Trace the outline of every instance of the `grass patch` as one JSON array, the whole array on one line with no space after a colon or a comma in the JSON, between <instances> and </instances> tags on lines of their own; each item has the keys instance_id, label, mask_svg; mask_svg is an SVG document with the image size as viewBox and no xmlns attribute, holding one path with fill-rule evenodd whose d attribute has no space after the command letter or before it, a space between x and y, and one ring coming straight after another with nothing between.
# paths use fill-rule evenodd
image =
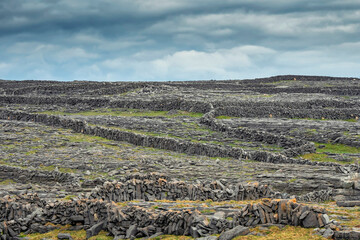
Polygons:
<instances>
[{"instance_id":1,"label":"grass patch","mask_svg":"<svg viewBox=\"0 0 360 240\"><path fill-rule=\"evenodd\" d=\"M70 233L71 237L75 240L82 240L86 239L86 232L85 230L75 231L70 231L67 229L71 226L68 225L64 226L58 226L58 229L52 231L47 233L41 234L38 233L26 235L22 234L19 236L23 237L27 237L31 240L40 240L45 238L48 239L58 239L57 237L59 233ZM107 232L103 231L102 231L96 236L92 236L94 237L89 238L89 240L112 240L113 238L114 237L107 236Z\"/></svg>"},{"instance_id":2,"label":"grass patch","mask_svg":"<svg viewBox=\"0 0 360 240\"><path fill-rule=\"evenodd\" d=\"M0 185L7 185L17 183L15 182L14 181L10 179L6 179L6 180L0 182Z\"/></svg>"},{"instance_id":3,"label":"grass patch","mask_svg":"<svg viewBox=\"0 0 360 240\"><path fill-rule=\"evenodd\" d=\"M293 239L302 240L317 240L326 239L321 236L313 234L313 229L298 227L291 226L287 226L281 229L279 227L273 226L274 227L269 227L268 230L259 230L259 226L251 230L265 234L267 235L265 236L240 236L233 239L236 240L275 240L279 239L284 240L295 240Z\"/></svg>"},{"instance_id":4,"label":"grass patch","mask_svg":"<svg viewBox=\"0 0 360 240\"><path fill-rule=\"evenodd\" d=\"M194 239L191 237L187 236L183 236L167 235L162 235L153 239L156 240L183 240Z\"/></svg>"},{"instance_id":5,"label":"grass patch","mask_svg":"<svg viewBox=\"0 0 360 240\"><path fill-rule=\"evenodd\" d=\"M330 157L325 153L338 154L356 154L360 153L360 148L348 146L343 144L334 144L328 143L324 144L320 143L315 143L316 148L316 153L310 153L302 155L301 157L312 161L327 162L334 162L344 164L353 163L355 159L356 158L350 157L348 157L347 161L338 161L335 159ZM320 148L318 147L322 145L326 147Z\"/></svg>"},{"instance_id":6,"label":"grass patch","mask_svg":"<svg viewBox=\"0 0 360 240\"><path fill-rule=\"evenodd\" d=\"M288 183L292 183L296 181L298 179L294 178L289 180L288 179Z\"/></svg>"},{"instance_id":7,"label":"grass patch","mask_svg":"<svg viewBox=\"0 0 360 240\"><path fill-rule=\"evenodd\" d=\"M329 158L327 154L321 153L307 153L309 154L305 154L301 156L302 158L307 159L312 161L325 162L339 162L332 158Z\"/></svg>"},{"instance_id":8,"label":"grass patch","mask_svg":"<svg viewBox=\"0 0 360 240\"><path fill-rule=\"evenodd\" d=\"M222 115L215 117L218 119L231 119L236 117L234 117Z\"/></svg>"},{"instance_id":9,"label":"grass patch","mask_svg":"<svg viewBox=\"0 0 360 240\"><path fill-rule=\"evenodd\" d=\"M68 142L93 142L102 141L107 142L111 141L109 140L108 139L96 136L87 135L85 134L75 133L69 136L67 135L61 135L61 137L64 137L70 141Z\"/></svg>"},{"instance_id":10,"label":"grass patch","mask_svg":"<svg viewBox=\"0 0 360 240\"><path fill-rule=\"evenodd\" d=\"M348 119L344 121L351 122L357 122L359 120L355 119Z\"/></svg>"},{"instance_id":11,"label":"grass patch","mask_svg":"<svg viewBox=\"0 0 360 240\"><path fill-rule=\"evenodd\" d=\"M360 148L348 146L343 144L336 144L326 143L328 144L315 143L315 145L317 149L317 153L322 153L327 152L337 154L349 153L353 153L355 154L360 153ZM320 144L326 146L323 148L318 148Z\"/></svg>"},{"instance_id":12,"label":"grass patch","mask_svg":"<svg viewBox=\"0 0 360 240\"><path fill-rule=\"evenodd\" d=\"M71 200L77 196L75 195L67 195L67 196L62 199L63 200L67 200L65 201Z\"/></svg>"}]
</instances>

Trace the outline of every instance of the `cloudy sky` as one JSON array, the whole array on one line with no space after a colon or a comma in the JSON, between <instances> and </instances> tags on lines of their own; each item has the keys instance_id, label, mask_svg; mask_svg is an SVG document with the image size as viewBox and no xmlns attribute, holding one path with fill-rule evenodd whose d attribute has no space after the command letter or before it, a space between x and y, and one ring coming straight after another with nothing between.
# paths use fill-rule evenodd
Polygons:
<instances>
[{"instance_id":1,"label":"cloudy sky","mask_svg":"<svg viewBox=\"0 0 360 240\"><path fill-rule=\"evenodd\" d=\"M291 0L135 0L0 0L0 79L102 80L106 81L127 80L190 80L213 79L241 79L286 74L322 75L360 77L360 0Z\"/></svg>"}]
</instances>

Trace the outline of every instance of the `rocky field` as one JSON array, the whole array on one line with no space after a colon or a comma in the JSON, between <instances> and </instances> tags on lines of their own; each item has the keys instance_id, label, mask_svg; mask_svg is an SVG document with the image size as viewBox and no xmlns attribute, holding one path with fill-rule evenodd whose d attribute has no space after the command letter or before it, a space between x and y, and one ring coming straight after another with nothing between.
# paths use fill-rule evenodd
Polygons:
<instances>
[{"instance_id":1,"label":"rocky field","mask_svg":"<svg viewBox=\"0 0 360 240\"><path fill-rule=\"evenodd\" d=\"M245 80L175 82L110 82L0 81L0 239L119 239L142 238L167 239L323 239L360 239L360 79L310 76L277 76L269 78Z\"/></svg>"}]
</instances>

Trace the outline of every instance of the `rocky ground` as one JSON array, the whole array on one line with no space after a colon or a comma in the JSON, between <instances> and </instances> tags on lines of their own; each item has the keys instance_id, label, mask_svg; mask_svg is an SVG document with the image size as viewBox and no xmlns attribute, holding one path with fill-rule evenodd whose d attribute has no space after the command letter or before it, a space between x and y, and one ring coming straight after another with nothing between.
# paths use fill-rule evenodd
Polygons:
<instances>
[{"instance_id":1,"label":"rocky ground","mask_svg":"<svg viewBox=\"0 0 360 240\"><path fill-rule=\"evenodd\" d=\"M334 225L311 232L308 238L322 235L339 239L346 236L336 232L356 230L360 223L354 219L359 218L360 192L360 120L360 79L293 76L279 76L271 78L239 81L231 81L120 83L21 81L0 81L0 198L34 194L44 201L52 202L86 198L96 189L113 181L124 183L130 179L154 173L170 181L180 181L193 186L202 185L206 190L215 181L223 187L211 189L218 194L223 191L231 195L239 183L248 183L271 187L273 194L269 197L287 199L296 198L298 202L325 207ZM187 209L211 216L225 212L225 218L230 217L249 203L244 199L233 200L214 198L210 204L203 199L194 202L180 198L165 202L171 195L163 199L135 197L129 201L119 201L123 207L138 206L148 209L181 210ZM273 235L266 225L262 231L255 227L252 235ZM348 203L354 207L346 208L336 206L335 201ZM112 137L131 132L127 138ZM0 216L3 225L8 220L7 216ZM34 228L24 235L36 232ZM135 140L141 137L146 139L141 141ZM182 145L194 149L189 151ZM35 235L27 235L35 239Z\"/></svg>"}]
</instances>

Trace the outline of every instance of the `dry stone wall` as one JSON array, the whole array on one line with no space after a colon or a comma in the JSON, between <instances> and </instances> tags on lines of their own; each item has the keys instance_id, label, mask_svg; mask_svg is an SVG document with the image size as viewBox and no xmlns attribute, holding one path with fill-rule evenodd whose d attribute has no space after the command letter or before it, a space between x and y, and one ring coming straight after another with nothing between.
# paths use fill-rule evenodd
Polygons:
<instances>
[{"instance_id":1,"label":"dry stone wall","mask_svg":"<svg viewBox=\"0 0 360 240\"><path fill-rule=\"evenodd\" d=\"M156 233L160 233L198 237L219 233L233 228L240 225L245 226L255 226L259 224L283 224L306 227L323 227L330 224L330 220L324 209L312 207L297 203L292 200L265 200L261 203L247 205L239 211L232 215L232 219L227 219L224 214L216 214L209 219L196 210L187 209L175 211L171 210L151 210L135 206L121 207L115 203L98 200L91 200L85 199L66 201L45 202L34 195L25 195L14 198L6 198L0 199L0 236L4 239L15 239L20 232L30 233L35 232L46 232L54 228L47 223L66 225L70 224L87 230L87 238L95 235L101 230L106 230L114 236L121 238L142 237L148 237Z\"/></svg>"},{"instance_id":2,"label":"dry stone wall","mask_svg":"<svg viewBox=\"0 0 360 240\"><path fill-rule=\"evenodd\" d=\"M245 107L232 106L228 107L221 107L216 110L216 115L219 116L223 115L237 117L255 117L253 118L261 117L265 117L290 118L298 118L329 119L335 120L348 119L353 119L360 116L360 108L357 107L353 108L345 108L323 109L324 108L316 109L304 109L298 108L294 109L286 108L275 106L267 107L269 106L263 106L255 107L251 106Z\"/></svg>"},{"instance_id":3,"label":"dry stone wall","mask_svg":"<svg viewBox=\"0 0 360 240\"><path fill-rule=\"evenodd\" d=\"M156 180L144 180L134 179L123 182L105 182L103 186L97 187L93 190L89 197L91 199L99 199L118 202L123 201L129 201L137 199L141 199L146 201L161 200L190 200L194 201L199 200L205 200L209 199L214 201L243 200L254 200L266 197L268 198L278 196L276 197L281 197L281 193L276 193L267 185L262 185L258 183L239 183L230 186L226 186L219 181L215 181L209 184L205 184L201 183L197 184L191 184L180 181L170 181L160 178Z\"/></svg>"},{"instance_id":4,"label":"dry stone wall","mask_svg":"<svg viewBox=\"0 0 360 240\"><path fill-rule=\"evenodd\" d=\"M79 186L79 179L75 175L68 173L64 173L57 171L48 171L34 170L17 167L8 166L4 165L0 165L0 170L1 174L0 177L0 181L7 179L15 180L20 183L44 183L48 184L52 182L56 182L72 186Z\"/></svg>"},{"instance_id":5,"label":"dry stone wall","mask_svg":"<svg viewBox=\"0 0 360 240\"><path fill-rule=\"evenodd\" d=\"M243 100L235 102L214 101L208 102L193 100L188 100L177 98L171 98L167 97L160 99L152 99L150 100L125 98L121 100L117 100L103 97L101 98L84 97L34 96L14 96L4 95L0 97L0 102L7 104L25 104L48 105L85 105L89 107L135 108L136 109L145 109L159 111L182 110L187 111L205 113L211 110L211 106L216 107L216 116L224 115L238 117L269 117L271 113L271 117L301 118L314 118L321 119L321 118L338 120L341 119L353 119L360 116L360 109L357 102L334 100L311 100L299 102L273 101L253 101Z\"/></svg>"},{"instance_id":6,"label":"dry stone wall","mask_svg":"<svg viewBox=\"0 0 360 240\"><path fill-rule=\"evenodd\" d=\"M110 128L89 125L84 121L74 119L66 117L42 114L32 114L19 111L0 110L0 119L23 121L30 121L37 122L52 126L58 126L71 129L77 132L101 137L118 141L125 141L135 145L162 149L194 155L203 155L213 157L230 157L239 159L244 158L256 161L275 163L287 163L331 166L338 166L339 164L328 162L314 162L309 160L297 159L288 157L282 154L273 153L264 151L256 151L249 153L240 148L193 142L179 139L153 136L146 135ZM305 150L308 151L313 151L313 146L310 144L306 144L302 146L303 150L297 149L291 150L299 153ZM259 133L258 136L264 139Z\"/></svg>"}]
</instances>

